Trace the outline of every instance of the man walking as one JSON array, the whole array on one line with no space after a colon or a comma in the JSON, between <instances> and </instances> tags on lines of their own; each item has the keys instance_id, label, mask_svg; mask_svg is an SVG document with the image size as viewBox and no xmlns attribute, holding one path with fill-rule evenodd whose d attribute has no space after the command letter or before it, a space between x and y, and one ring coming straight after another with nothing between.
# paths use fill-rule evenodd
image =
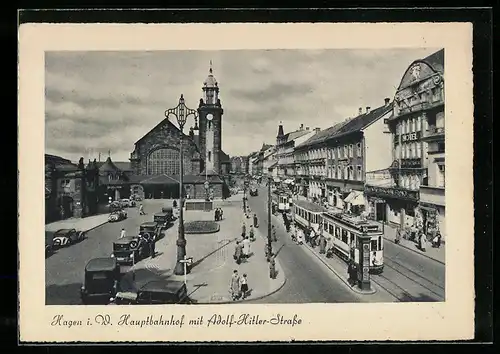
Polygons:
<instances>
[{"instance_id":1,"label":"man walking","mask_svg":"<svg viewBox=\"0 0 500 354\"><path fill-rule=\"evenodd\" d=\"M126 237L126 232L124 228L121 229L120 238L122 238Z\"/></svg>"}]
</instances>

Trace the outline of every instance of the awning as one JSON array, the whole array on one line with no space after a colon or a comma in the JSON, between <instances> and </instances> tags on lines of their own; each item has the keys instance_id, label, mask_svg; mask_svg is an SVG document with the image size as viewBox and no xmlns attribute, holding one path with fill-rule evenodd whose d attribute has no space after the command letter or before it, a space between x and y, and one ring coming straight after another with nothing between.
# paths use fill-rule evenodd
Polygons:
<instances>
[{"instance_id":1,"label":"awning","mask_svg":"<svg viewBox=\"0 0 500 354\"><path fill-rule=\"evenodd\" d=\"M350 201L351 205L356 206L361 205L365 205L365 199L363 194L361 193L360 193Z\"/></svg>"},{"instance_id":2,"label":"awning","mask_svg":"<svg viewBox=\"0 0 500 354\"><path fill-rule=\"evenodd\" d=\"M352 191L344 200L345 203L350 203L353 205L361 205L359 204L354 204L354 201L360 197L360 195L363 199L362 200L363 202L360 204L364 204L364 198L363 193L358 191ZM358 203L359 203L359 201L355 201Z\"/></svg>"}]
</instances>

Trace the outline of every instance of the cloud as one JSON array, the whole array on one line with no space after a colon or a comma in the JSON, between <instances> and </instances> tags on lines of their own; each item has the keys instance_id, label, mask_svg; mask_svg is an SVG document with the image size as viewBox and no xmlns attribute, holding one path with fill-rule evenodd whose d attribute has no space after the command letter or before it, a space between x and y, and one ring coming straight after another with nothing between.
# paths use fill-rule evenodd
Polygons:
<instances>
[{"instance_id":1,"label":"cloud","mask_svg":"<svg viewBox=\"0 0 500 354\"><path fill-rule=\"evenodd\" d=\"M359 107L376 107L382 105L385 97L392 98L404 72L412 61L429 55L438 49L415 48L391 50L235 50L223 51L85 52L46 52L45 85L46 151L76 160L89 150L105 154L111 149L114 160L127 160L135 142L162 120L166 109L177 105L180 94L184 94L187 106L195 110L202 95L202 85L208 73L209 61L213 61L213 71L220 88L220 97L224 108L223 127L223 150L230 155L243 155L260 148L263 142L274 143L278 124L282 121L286 132L294 130L301 125L326 128L356 113ZM191 118L185 127L195 125Z\"/></svg>"}]
</instances>

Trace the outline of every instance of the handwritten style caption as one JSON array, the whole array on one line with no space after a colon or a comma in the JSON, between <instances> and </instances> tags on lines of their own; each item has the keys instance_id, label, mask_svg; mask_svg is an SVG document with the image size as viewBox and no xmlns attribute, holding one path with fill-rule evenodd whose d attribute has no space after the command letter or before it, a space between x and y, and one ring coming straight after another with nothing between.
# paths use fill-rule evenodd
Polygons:
<instances>
[{"instance_id":1,"label":"handwritten style caption","mask_svg":"<svg viewBox=\"0 0 500 354\"><path fill-rule=\"evenodd\" d=\"M243 326L276 325L294 327L302 324L302 320L296 313L292 316L284 316L280 314L275 314L268 317L264 317L247 313L242 313L238 315L233 314L223 316L219 314L214 314L210 316L201 316L194 318L188 318L184 315L177 316L171 315L149 315L144 317L134 316L130 314L122 314L117 317L106 314L99 314L94 317L89 317L85 319L72 319L60 314L53 317L51 322L51 326L55 327L78 328L94 326L99 327L105 327L112 326L141 328L154 327L174 327L183 328L184 326L191 327L224 327Z\"/></svg>"}]
</instances>

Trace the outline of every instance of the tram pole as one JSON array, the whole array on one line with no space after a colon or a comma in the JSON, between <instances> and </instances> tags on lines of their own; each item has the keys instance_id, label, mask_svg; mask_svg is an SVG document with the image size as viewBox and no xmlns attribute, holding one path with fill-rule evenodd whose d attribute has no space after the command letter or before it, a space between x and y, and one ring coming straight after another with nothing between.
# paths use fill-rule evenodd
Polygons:
<instances>
[{"instance_id":1,"label":"tram pole","mask_svg":"<svg viewBox=\"0 0 500 354\"><path fill-rule=\"evenodd\" d=\"M272 207L271 196L271 177L268 177L268 183L267 187L268 191L268 204L268 227L267 244L269 267L269 275L271 279L274 279L276 276L274 256L272 250L272 218L271 220L272 215L271 211Z\"/></svg>"}]
</instances>

